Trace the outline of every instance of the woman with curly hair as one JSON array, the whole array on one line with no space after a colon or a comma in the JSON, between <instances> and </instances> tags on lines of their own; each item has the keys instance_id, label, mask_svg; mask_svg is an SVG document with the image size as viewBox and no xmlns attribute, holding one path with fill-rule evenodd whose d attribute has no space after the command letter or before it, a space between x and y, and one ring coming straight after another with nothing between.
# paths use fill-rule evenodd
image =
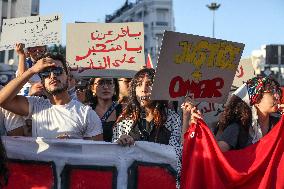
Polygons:
<instances>
[{"instance_id":1,"label":"woman with curly hair","mask_svg":"<svg viewBox=\"0 0 284 189\"><path fill-rule=\"evenodd\" d=\"M180 141L181 123L179 115L173 111L167 108L167 101L150 100L150 98L155 71L154 69L144 68L136 73L131 83L130 89L129 100L122 114L118 119L116 124L113 129L113 141L119 144L124 145L130 145L134 143L134 141L146 141L169 145L171 145L175 147L180 145Z\"/></svg>"},{"instance_id":2,"label":"woman with curly hair","mask_svg":"<svg viewBox=\"0 0 284 189\"><path fill-rule=\"evenodd\" d=\"M280 86L278 82L272 78L259 76L251 79L241 86L238 90L234 92L230 100L227 104L219 120L218 125L219 130L217 136L218 144L221 150L224 151L239 149L243 148L258 141L270 131L275 124L279 121L279 117L273 116L272 114L277 112L280 107L284 107L280 102L282 94ZM200 117L200 112L192 112L193 122L196 122L195 116Z\"/></svg>"},{"instance_id":3,"label":"woman with curly hair","mask_svg":"<svg viewBox=\"0 0 284 189\"><path fill-rule=\"evenodd\" d=\"M7 158L5 149L3 144L2 141L1 136L0 138L0 188L1 188L7 184L8 180L8 170L6 162L7 164Z\"/></svg>"}]
</instances>

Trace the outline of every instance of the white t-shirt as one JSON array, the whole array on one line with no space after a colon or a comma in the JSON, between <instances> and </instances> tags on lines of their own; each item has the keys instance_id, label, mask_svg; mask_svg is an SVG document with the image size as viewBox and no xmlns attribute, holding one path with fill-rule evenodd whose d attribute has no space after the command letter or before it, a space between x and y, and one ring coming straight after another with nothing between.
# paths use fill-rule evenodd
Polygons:
<instances>
[{"instance_id":1,"label":"white t-shirt","mask_svg":"<svg viewBox=\"0 0 284 189\"><path fill-rule=\"evenodd\" d=\"M32 118L32 136L35 137L56 138L58 135L67 134L73 138L77 138L90 137L98 135L102 133L102 124L96 112L91 109L91 107L84 105L78 101L72 99L68 104L62 105L55 105L51 104L49 100L44 98L36 97L27 97L29 104L29 113Z\"/></svg>"},{"instance_id":2,"label":"white t-shirt","mask_svg":"<svg viewBox=\"0 0 284 189\"><path fill-rule=\"evenodd\" d=\"M0 107L0 124L1 128L0 131L2 136L5 132L8 132L23 126L25 126L25 121L23 117L13 113Z\"/></svg>"}]
</instances>

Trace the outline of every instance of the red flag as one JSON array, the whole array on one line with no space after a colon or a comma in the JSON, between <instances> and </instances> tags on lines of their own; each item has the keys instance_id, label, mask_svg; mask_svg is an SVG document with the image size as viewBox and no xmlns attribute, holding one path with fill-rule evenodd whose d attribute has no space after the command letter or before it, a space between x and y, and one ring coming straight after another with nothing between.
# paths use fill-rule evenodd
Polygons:
<instances>
[{"instance_id":1,"label":"red flag","mask_svg":"<svg viewBox=\"0 0 284 189\"><path fill-rule=\"evenodd\" d=\"M149 53L148 53L146 67L149 68L154 68L153 65L151 57Z\"/></svg>"},{"instance_id":2,"label":"red flag","mask_svg":"<svg viewBox=\"0 0 284 189\"><path fill-rule=\"evenodd\" d=\"M238 189L254 189L258 188L265 189L271 188L284 189L284 139L283 116L276 126L264 137L260 141L241 150L233 150L223 153L221 151L212 133L206 124L201 121L196 125L191 125L184 138L184 145L182 161L181 186L181 189Z\"/></svg>"}]
</instances>

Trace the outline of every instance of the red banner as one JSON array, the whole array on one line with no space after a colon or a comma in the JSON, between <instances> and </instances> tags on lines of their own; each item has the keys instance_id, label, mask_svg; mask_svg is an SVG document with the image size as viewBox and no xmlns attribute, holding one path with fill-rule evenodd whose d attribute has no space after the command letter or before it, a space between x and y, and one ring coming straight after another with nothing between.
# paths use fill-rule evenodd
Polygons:
<instances>
[{"instance_id":1,"label":"red banner","mask_svg":"<svg viewBox=\"0 0 284 189\"><path fill-rule=\"evenodd\" d=\"M278 124L264 137L259 142L241 150L234 150L222 153L212 133L208 127L204 122L199 122L198 125L191 125L185 136L182 163L181 188L184 189L207 189L229 189L240 188L244 189L259 188L267 189L270 188L284 189L284 178L283 174L284 166L284 140L283 116Z\"/></svg>"},{"instance_id":2,"label":"red banner","mask_svg":"<svg viewBox=\"0 0 284 189\"><path fill-rule=\"evenodd\" d=\"M48 189L57 188L57 179L54 163L50 162L29 161L27 160L11 160L8 164L9 172L9 176L8 185L3 189Z\"/></svg>"}]
</instances>

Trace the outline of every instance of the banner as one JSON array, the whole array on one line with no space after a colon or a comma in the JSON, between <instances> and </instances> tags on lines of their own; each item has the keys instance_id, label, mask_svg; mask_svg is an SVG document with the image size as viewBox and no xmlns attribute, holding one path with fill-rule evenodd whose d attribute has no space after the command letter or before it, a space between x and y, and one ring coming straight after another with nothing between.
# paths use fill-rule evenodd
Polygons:
<instances>
[{"instance_id":1,"label":"banner","mask_svg":"<svg viewBox=\"0 0 284 189\"><path fill-rule=\"evenodd\" d=\"M25 44L25 47L30 47L47 45L54 44L61 44L61 16L56 14L55 15L43 16L35 16L16 18L8 19L4 19L3 21L1 37L0 46L0 51L5 50L10 50L15 48L15 43L21 43Z\"/></svg>"},{"instance_id":2,"label":"banner","mask_svg":"<svg viewBox=\"0 0 284 189\"><path fill-rule=\"evenodd\" d=\"M244 44L204 37L199 36L168 31L165 31L163 39L161 49L158 61L157 70L154 81L151 99L156 100L176 100L187 95L200 102L204 101L208 102L225 103L231 87L233 80L244 46Z\"/></svg>"},{"instance_id":3,"label":"banner","mask_svg":"<svg viewBox=\"0 0 284 189\"><path fill-rule=\"evenodd\" d=\"M49 140L40 138L16 137L1 137L6 148L8 156L11 160L9 166L11 173L10 181L8 185L5 189L20 189L31 188L35 189L66 188L78 189L91 188L98 188L102 189L111 188L123 189L132 188L144 188L144 186L155 189L158 187L168 189L175 189L176 183L176 157L175 150L170 146L147 142L136 142L134 146L127 147L123 147L113 143L99 142L77 139L70 139L66 140L54 139Z\"/></svg>"},{"instance_id":4,"label":"banner","mask_svg":"<svg viewBox=\"0 0 284 189\"><path fill-rule=\"evenodd\" d=\"M132 22L128 23L85 23L67 24L67 39L66 52L67 60L71 68L72 73L77 76L84 77L133 77L136 72L145 66L144 45L144 31L142 22Z\"/></svg>"},{"instance_id":5,"label":"banner","mask_svg":"<svg viewBox=\"0 0 284 189\"><path fill-rule=\"evenodd\" d=\"M258 142L243 149L239 150L233 150L222 153L212 133L206 124L200 121L197 125L191 125L184 138L184 144L182 160L181 189L210 189L214 188L223 189L233 189L237 188L246 189L256 188L261 189L266 189L270 188L279 189L284 189L284 179L283 175L284 165L284 119L283 116L276 126Z\"/></svg>"}]
</instances>

